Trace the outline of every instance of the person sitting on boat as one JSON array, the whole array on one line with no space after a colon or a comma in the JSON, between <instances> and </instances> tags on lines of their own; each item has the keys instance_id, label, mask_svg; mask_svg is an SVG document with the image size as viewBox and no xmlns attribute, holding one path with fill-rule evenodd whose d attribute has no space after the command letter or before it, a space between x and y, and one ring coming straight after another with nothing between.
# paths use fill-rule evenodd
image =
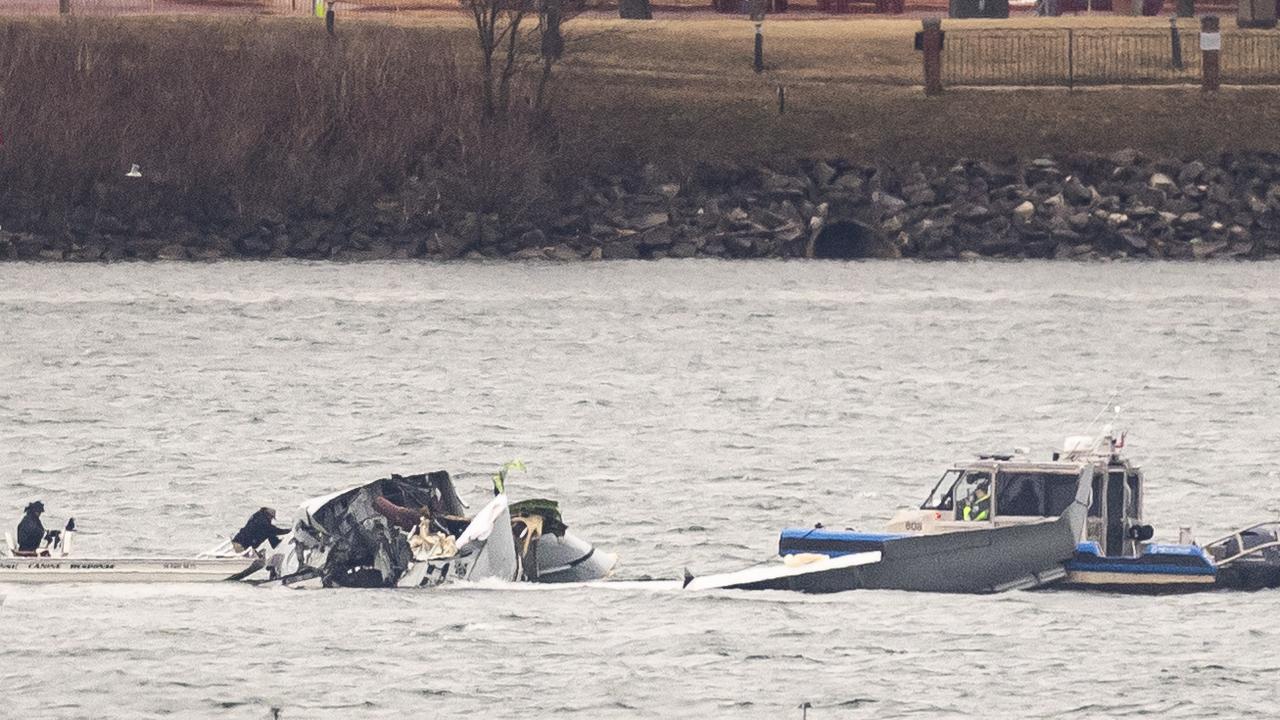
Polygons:
<instances>
[{"instance_id":1,"label":"person sitting on boat","mask_svg":"<svg viewBox=\"0 0 1280 720\"><path fill-rule=\"evenodd\" d=\"M39 549L45 537L45 530L40 518L45 509L42 501L36 501L26 506L23 519L19 523L17 530L17 553L28 555L35 555Z\"/></svg>"},{"instance_id":2,"label":"person sitting on boat","mask_svg":"<svg viewBox=\"0 0 1280 720\"><path fill-rule=\"evenodd\" d=\"M264 542L269 542L273 549L280 543L279 537L288 533L289 529L277 527L273 524L276 516L276 511L268 507L262 507L251 516L248 521L232 539L232 548L237 553L242 553L250 549L256 549Z\"/></svg>"},{"instance_id":3,"label":"person sitting on boat","mask_svg":"<svg viewBox=\"0 0 1280 720\"><path fill-rule=\"evenodd\" d=\"M989 519L991 502L989 491L990 479L983 479L965 500L962 515L964 521L984 521Z\"/></svg>"}]
</instances>

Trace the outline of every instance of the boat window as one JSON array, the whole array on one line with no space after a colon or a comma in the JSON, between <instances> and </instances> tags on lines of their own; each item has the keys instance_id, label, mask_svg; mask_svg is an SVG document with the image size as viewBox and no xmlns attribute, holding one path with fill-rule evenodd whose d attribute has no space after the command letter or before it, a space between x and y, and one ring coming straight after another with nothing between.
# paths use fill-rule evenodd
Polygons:
<instances>
[{"instance_id":1,"label":"boat window","mask_svg":"<svg viewBox=\"0 0 1280 720\"><path fill-rule=\"evenodd\" d=\"M991 491L991 472L987 470L969 470L964 472L963 477L956 483L952 492L954 498L957 498L955 505L955 519L960 520L965 519L963 510L966 506L979 508L990 505L990 501L982 502L978 496L979 489L983 489L989 498Z\"/></svg>"},{"instance_id":2,"label":"boat window","mask_svg":"<svg viewBox=\"0 0 1280 720\"><path fill-rule=\"evenodd\" d=\"M954 487L962 475L962 470L953 469L945 472L928 497L920 507L924 509L951 510L954 506Z\"/></svg>"},{"instance_id":3,"label":"boat window","mask_svg":"<svg viewBox=\"0 0 1280 720\"><path fill-rule=\"evenodd\" d=\"M1088 515L1091 517L1101 518L1103 516L1104 476L1100 473L1095 472L1092 476L1092 488L1090 504Z\"/></svg>"},{"instance_id":4,"label":"boat window","mask_svg":"<svg viewBox=\"0 0 1280 720\"><path fill-rule=\"evenodd\" d=\"M1059 516L1067 510L1075 500L1080 479L1080 475L1075 473L1056 474L1046 478L1044 516Z\"/></svg>"},{"instance_id":5,"label":"boat window","mask_svg":"<svg viewBox=\"0 0 1280 720\"><path fill-rule=\"evenodd\" d=\"M1126 477L1126 481L1128 485L1128 491L1126 495L1126 517L1131 519L1135 522L1141 522L1141 510L1140 479L1136 472L1129 472Z\"/></svg>"},{"instance_id":6,"label":"boat window","mask_svg":"<svg viewBox=\"0 0 1280 720\"><path fill-rule=\"evenodd\" d=\"M1060 515L1075 499L1078 475L1072 474L1037 472L1006 472L998 476L996 486L996 512L1002 516L1028 516L1051 517Z\"/></svg>"},{"instance_id":7,"label":"boat window","mask_svg":"<svg viewBox=\"0 0 1280 720\"><path fill-rule=\"evenodd\" d=\"M1002 472L997 481L996 493L999 514L1003 516L1041 516L1044 503L1043 488L1040 474Z\"/></svg>"}]
</instances>

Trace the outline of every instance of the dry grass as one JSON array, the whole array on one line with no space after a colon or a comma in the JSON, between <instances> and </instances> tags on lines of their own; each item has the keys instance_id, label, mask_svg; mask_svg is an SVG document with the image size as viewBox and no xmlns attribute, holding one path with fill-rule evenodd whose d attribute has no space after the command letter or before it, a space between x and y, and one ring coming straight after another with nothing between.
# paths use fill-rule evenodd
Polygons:
<instances>
[{"instance_id":1,"label":"dry grass","mask_svg":"<svg viewBox=\"0 0 1280 720\"><path fill-rule=\"evenodd\" d=\"M636 155L702 160L836 156L892 161L945 160L961 156L1018 156L1134 148L1164 156L1208 155L1235 150L1274 150L1280 146L1280 91L1274 88L1228 88L1216 95L1204 95L1196 87L1087 89L961 90L926 99L920 88L920 57L911 47L918 20L890 19L770 20L766 28L766 72L758 76L750 70L752 24L740 19L708 18L635 23L585 17L573 26L581 45L567 69L572 104L583 105L601 134L636 143ZM1168 28L1167 20L1156 18L1081 17L1002 21L946 21L945 28L1002 27ZM787 87L787 113L777 113L776 87Z\"/></svg>"},{"instance_id":2,"label":"dry grass","mask_svg":"<svg viewBox=\"0 0 1280 720\"><path fill-rule=\"evenodd\" d=\"M308 20L145 20L34 20L0 25L6 50L0 57L0 126L7 140L0 157L0 189L42 194L50 207L94 206L103 201L103 180L109 190L132 164L139 164L155 197L148 198L149 212L174 211L198 218L249 215L269 209L302 215L331 214L401 190L412 176L467 210L510 209L527 183L541 184L542 169L527 149L528 123L486 126L479 121L479 91L471 72L460 68L452 36L434 29L352 25L335 41ZM504 159L501 173L494 169L497 157Z\"/></svg>"}]
</instances>

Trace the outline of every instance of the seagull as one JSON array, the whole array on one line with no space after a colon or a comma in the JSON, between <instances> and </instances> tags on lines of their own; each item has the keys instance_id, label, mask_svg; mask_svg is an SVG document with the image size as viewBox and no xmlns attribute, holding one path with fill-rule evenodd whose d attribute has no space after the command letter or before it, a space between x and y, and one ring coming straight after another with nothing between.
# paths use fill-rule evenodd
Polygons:
<instances>
[{"instance_id":1,"label":"seagull","mask_svg":"<svg viewBox=\"0 0 1280 720\"><path fill-rule=\"evenodd\" d=\"M126 177L134 178L138 178L142 177L139 165L135 163L132 163L130 171L126 175Z\"/></svg>"}]
</instances>

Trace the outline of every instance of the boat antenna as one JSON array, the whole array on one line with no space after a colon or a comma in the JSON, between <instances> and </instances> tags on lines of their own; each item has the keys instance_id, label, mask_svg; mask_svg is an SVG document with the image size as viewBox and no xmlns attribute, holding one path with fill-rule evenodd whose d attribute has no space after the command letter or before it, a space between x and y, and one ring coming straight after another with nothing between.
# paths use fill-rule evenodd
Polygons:
<instances>
[{"instance_id":1,"label":"boat antenna","mask_svg":"<svg viewBox=\"0 0 1280 720\"><path fill-rule=\"evenodd\" d=\"M1114 409L1114 412L1118 415L1122 408L1116 403L1123 391L1119 390L1113 390L1107 399L1102 408L1087 425L1085 428L1086 433L1091 430L1096 423L1105 415Z\"/></svg>"}]
</instances>

